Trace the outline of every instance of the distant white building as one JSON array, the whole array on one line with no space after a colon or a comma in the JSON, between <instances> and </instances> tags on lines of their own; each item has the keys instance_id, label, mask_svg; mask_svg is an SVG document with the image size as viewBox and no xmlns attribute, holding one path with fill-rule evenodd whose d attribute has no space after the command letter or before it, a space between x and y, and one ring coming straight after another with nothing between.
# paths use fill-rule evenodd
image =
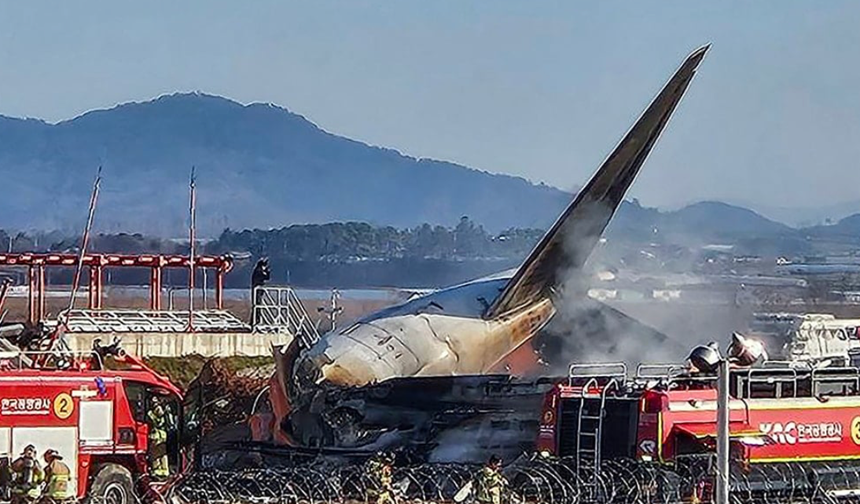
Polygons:
<instances>
[{"instance_id":1,"label":"distant white building","mask_svg":"<svg viewBox=\"0 0 860 504\"><path fill-rule=\"evenodd\" d=\"M679 289L654 289L652 292L653 299L661 301L670 301L677 300L681 298L682 291Z\"/></svg>"},{"instance_id":2,"label":"distant white building","mask_svg":"<svg viewBox=\"0 0 860 504\"><path fill-rule=\"evenodd\" d=\"M600 301L615 300L619 299L618 290L614 289L593 288L589 289L587 293L589 297Z\"/></svg>"}]
</instances>

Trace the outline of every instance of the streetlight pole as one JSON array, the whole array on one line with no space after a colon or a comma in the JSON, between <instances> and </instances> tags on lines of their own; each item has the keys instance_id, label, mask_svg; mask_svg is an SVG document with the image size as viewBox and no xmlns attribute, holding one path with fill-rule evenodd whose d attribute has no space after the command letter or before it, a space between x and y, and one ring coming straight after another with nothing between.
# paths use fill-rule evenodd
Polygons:
<instances>
[{"instance_id":1,"label":"streetlight pole","mask_svg":"<svg viewBox=\"0 0 860 504\"><path fill-rule=\"evenodd\" d=\"M717 442L715 472L715 485L714 500L715 504L729 504L730 484L730 425L730 364L734 363L740 366L751 366L760 360L767 360L767 354L761 342L746 339L740 333L733 333L727 357L723 357L720 353L718 344L714 342L694 348L688 359L691 365L699 371L711 373L717 371L717 398L716 415L717 427L716 432Z\"/></svg>"},{"instance_id":2,"label":"streetlight pole","mask_svg":"<svg viewBox=\"0 0 860 504\"><path fill-rule=\"evenodd\" d=\"M729 393L730 378L729 359L723 357L719 362L717 373L717 434L716 465L716 485L715 504L729 504L729 455L730 447L729 418L730 414Z\"/></svg>"}]
</instances>

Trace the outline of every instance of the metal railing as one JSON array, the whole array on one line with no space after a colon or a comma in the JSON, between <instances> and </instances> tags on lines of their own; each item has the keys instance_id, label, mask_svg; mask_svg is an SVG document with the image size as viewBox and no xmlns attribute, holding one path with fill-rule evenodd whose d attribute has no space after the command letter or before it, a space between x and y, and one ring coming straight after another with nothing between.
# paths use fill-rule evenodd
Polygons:
<instances>
[{"instance_id":1,"label":"metal railing","mask_svg":"<svg viewBox=\"0 0 860 504\"><path fill-rule=\"evenodd\" d=\"M856 367L847 366L849 367L820 368L816 368L811 371L812 395L818 397L824 394L821 389L823 384L840 385L843 387L842 393L834 395L857 395L860 391L860 370ZM834 394L831 390L828 394Z\"/></svg>"},{"instance_id":2,"label":"metal railing","mask_svg":"<svg viewBox=\"0 0 860 504\"><path fill-rule=\"evenodd\" d=\"M74 310L62 313L60 317L65 323L66 331L76 333L180 332L188 332L189 311L156 311L127 309L125 310ZM194 310L193 315L193 326L195 332L250 332L248 324L226 310Z\"/></svg>"},{"instance_id":3,"label":"metal railing","mask_svg":"<svg viewBox=\"0 0 860 504\"><path fill-rule=\"evenodd\" d=\"M575 363L570 365L568 377L569 385L574 385L575 380L580 379L590 379L588 378L598 379L602 378L608 380L615 378L620 379L624 384L628 375L628 369L625 363L619 362L617 363Z\"/></svg>"},{"instance_id":4,"label":"metal railing","mask_svg":"<svg viewBox=\"0 0 860 504\"><path fill-rule=\"evenodd\" d=\"M675 363L656 363L654 364L638 364L636 370L635 380L639 381L648 380L660 380L667 381L682 374L689 368L683 364Z\"/></svg>"},{"instance_id":5,"label":"metal railing","mask_svg":"<svg viewBox=\"0 0 860 504\"><path fill-rule=\"evenodd\" d=\"M301 301L292 288L284 286L259 286L254 289L253 294L252 324L254 332L273 333L287 333L298 339L303 348L311 348L320 338L319 333Z\"/></svg>"},{"instance_id":6,"label":"metal railing","mask_svg":"<svg viewBox=\"0 0 860 504\"><path fill-rule=\"evenodd\" d=\"M36 362L41 362L49 360L52 358L56 361L54 366L60 369L72 369L71 363L73 360L88 359L93 359L96 365L96 369L104 369L104 363L101 355L93 351L32 351L28 350L26 351L0 351L0 363L8 369L25 369L34 368ZM52 366L43 363L38 366L40 368L49 368Z\"/></svg>"}]
</instances>

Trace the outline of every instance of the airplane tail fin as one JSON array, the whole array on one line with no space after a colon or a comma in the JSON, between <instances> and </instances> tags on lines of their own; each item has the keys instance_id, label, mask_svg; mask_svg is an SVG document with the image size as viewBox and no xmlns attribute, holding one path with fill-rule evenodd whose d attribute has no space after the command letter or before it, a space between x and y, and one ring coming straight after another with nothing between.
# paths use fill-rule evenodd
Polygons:
<instances>
[{"instance_id":1,"label":"airplane tail fin","mask_svg":"<svg viewBox=\"0 0 860 504\"><path fill-rule=\"evenodd\" d=\"M541 240L485 313L485 318L494 318L508 313L549 294L563 279L566 271L581 268L597 243L601 235L686 90L709 46L705 46L691 53L646 110L608 157L588 183L576 196Z\"/></svg>"}]
</instances>

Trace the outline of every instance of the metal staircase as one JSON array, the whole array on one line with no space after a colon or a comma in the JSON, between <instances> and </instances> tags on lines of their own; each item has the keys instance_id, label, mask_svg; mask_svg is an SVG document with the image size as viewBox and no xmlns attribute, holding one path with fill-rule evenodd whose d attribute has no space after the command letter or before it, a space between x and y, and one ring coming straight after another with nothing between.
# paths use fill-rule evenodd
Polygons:
<instances>
[{"instance_id":1,"label":"metal staircase","mask_svg":"<svg viewBox=\"0 0 860 504\"><path fill-rule=\"evenodd\" d=\"M303 348L311 348L320 338L319 333L301 301L292 288L285 286L259 286L253 290L253 309L252 324L254 332L271 333L284 333L289 334L298 339Z\"/></svg>"}]
</instances>

